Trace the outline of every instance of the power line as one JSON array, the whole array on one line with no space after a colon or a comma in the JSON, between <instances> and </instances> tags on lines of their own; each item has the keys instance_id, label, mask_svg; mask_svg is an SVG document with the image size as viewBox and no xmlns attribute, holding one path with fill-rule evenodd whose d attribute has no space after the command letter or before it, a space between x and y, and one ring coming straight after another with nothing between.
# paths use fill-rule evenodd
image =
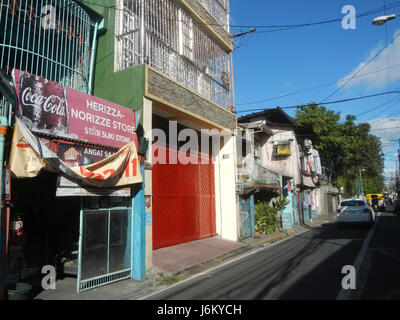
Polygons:
<instances>
[{"instance_id":1,"label":"power line","mask_svg":"<svg viewBox=\"0 0 400 320\"><path fill-rule=\"evenodd\" d=\"M381 104L377 106L367 110L355 115L356 116L358 117L359 116L370 112L378 109L389 104L393 103L398 100L400 100L400 98L395 99L397 100L388 101ZM398 88L395 89L398 90L400 89L400 88L399 86Z\"/></svg>"},{"instance_id":2,"label":"power line","mask_svg":"<svg viewBox=\"0 0 400 320\"><path fill-rule=\"evenodd\" d=\"M236 105L249 105L267 102L273 100L302 93L309 91L311 91L317 89L334 84L348 80L350 78L347 78L342 80L336 81L334 81L320 85L313 87L297 91L296 91L286 94L262 100L244 103L238 104ZM396 68L400 67L400 65L396 65L385 68L373 71L359 75L356 78L364 77L365 76L380 72L385 71L389 69Z\"/></svg>"},{"instance_id":3,"label":"power line","mask_svg":"<svg viewBox=\"0 0 400 320\"><path fill-rule=\"evenodd\" d=\"M368 95L350 98L333 101L323 103L325 104L323 105L340 103L346 102L363 99L370 98L378 96L395 93L399 95L400 91L387 91L385 92L384 92ZM298 108L304 107L310 105L317 105L317 103L311 103L307 105L298 105L292 106L280 107L281 109ZM267 109L265 108L259 108L257 109L253 109L237 111L237 113L240 113L252 111L261 111Z\"/></svg>"},{"instance_id":4,"label":"power line","mask_svg":"<svg viewBox=\"0 0 400 320\"><path fill-rule=\"evenodd\" d=\"M267 31L257 31L257 33L264 33L282 31L295 28L307 27L310 26L326 24L337 22L342 22L343 17L339 18L327 20L308 23L299 24L281 25L241 25L240 27L263 29L263 28L274 29ZM387 9L392 9L400 6L400 2L396 2L392 4L393 5L380 7L355 16L356 18L360 18L376 14Z\"/></svg>"},{"instance_id":5,"label":"power line","mask_svg":"<svg viewBox=\"0 0 400 320\"><path fill-rule=\"evenodd\" d=\"M330 94L318 103L320 104L324 102L327 99L332 96L345 86L360 72L373 60L385 49L398 37L400 36L400 33L398 33L398 34L394 36L390 42L388 43L381 49L360 68L359 69L358 71L354 73L352 77L351 77L342 85L338 88L336 89Z\"/></svg>"},{"instance_id":6,"label":"power line","mask_svg":"<svg viewBox=\"0 0 400 320\"><path fill-rule=\"evenodd\" d=\"M318 25L331 23L338 22L342 21L342 17L333 19L314 22L308 23L295 24L277 25L238 25L215 23L205 23L197 22L202 25L230 27L237 28L252 28L269 29L273 29L275 30L263 31L257 31L257 33L272 32L281 31L289 29ZM360 18L372 15L385 10L386 9L392 9L400 6L400 1L398 1L393 3L389 6L385 6L374 9L355 16L356 18ZM91 1L81 0L82 3L90 5L94 5L100 7L108 9L112 9L118 11L122 11L125 9L119 9L114 5L106 5ZM174 21L179 21L178 19L162 18L163 20Z\"/></svg>"}]
</instances>

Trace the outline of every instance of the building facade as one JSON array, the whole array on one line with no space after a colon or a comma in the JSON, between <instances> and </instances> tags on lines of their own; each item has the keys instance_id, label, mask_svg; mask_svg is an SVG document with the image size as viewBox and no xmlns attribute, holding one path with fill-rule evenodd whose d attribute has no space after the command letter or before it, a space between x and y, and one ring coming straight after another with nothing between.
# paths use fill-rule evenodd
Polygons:
<instances>
[{"instance_id":1,"label":"building facade","mask_svg":"<svg viewBox=\"0 0 400 320\"><path fill-rule=\"evenodd\" d=\"M190 0L109 1L91 1L90 8L104 17L106 33L99 38L95 65L94 88L95 95L141 112L140 117L140 129L149 146L144 166L146 209L146 270L152 267L152 252L156 249L198 239L216 236L235 241L240 237L235 197L235 143L236 115L229 111L230 99L232 38L229 33L229 2L221 0L210 1Z\"/></svg>"},{"instance_id":2,"label":"building facade","mask_svg":"<svg viewBox=\"0 0 400 320\"><path fill-rule=\"evenodd\" d=\"M315 182L319 179L316 174L318 164L320 169L319 157L314 158L313 150L305 147L304 141L308 141L307 136L313 135L305 128L299 127L294 120L289 117L281 108L275 108L244 116L239 119L239 123L253 122L257 122L261 121L263 125L267 126L272 133L265 137L259 145L258 155L263 166L273 171L279 173L282 177L280 194L287 199L289 203L284 209L281 214L281 225L283 229L287 230L292 228L293 224L308 224L313 218L318 219L317 215L319 203L319 196Z\"/></svg>"},{"instance_id":3,"label":"building facade","mask_svg":"<svg viewBox=\"0 0 400 320\"><path fill-rule=\"evenodd\" d=\"M58 275L69 274L77 276L77 292L125 278L141 279L144 272L145 217L143 182L143 174L140 164L144 158L144 150L136 132L139 116L134 110L93 96L93 78L96 55L97 39L104 31L104 18L80 2L55 0L8 1L3 0L0 9L0 60L1 72L0 97L2 134L0 139L2 195L0 223L0 286L2 295L4 286L41 277L42 267L46 265L54 266ZM132 177L138 178L134 183Z\"/></svg>"}]
</instances>

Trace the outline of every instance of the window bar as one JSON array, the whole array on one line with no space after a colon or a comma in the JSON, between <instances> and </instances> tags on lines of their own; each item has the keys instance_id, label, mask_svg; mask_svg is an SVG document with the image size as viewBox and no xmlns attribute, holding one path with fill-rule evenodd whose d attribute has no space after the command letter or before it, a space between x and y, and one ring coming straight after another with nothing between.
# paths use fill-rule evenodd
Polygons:
<instances>
[{"instance_id":1,"label":"window bar","mask_svg":"<svg viewBox=\"0 0 400 320\"><path fill-rule=\"evenodd\" d=\"M66 72L66 68L65 68L67 52L67 44L68 40L66 32L68 31L64 29L66 25L66 15L67 15L65 6L63 5L63 15L62 27L63 25L62 38L63 49L62 51L63 55L61 56L63 63L64 61L64 67L63 65L61 69L62 71L62 77L60 80L61 83L62 81L65 86L64 80L65 82Z\"/></svg>"},{"instance_id":2,"label":"window bar","mask_svg":"<svg viewBox=\"0 0 400 320\"><path fill-rule=\"evenodd\" d=\"M54 20L55 25L53 26L52 33L52 37L49 36L49 41L51 48L51 55L50 57L52 61L56 59L54 55L54 47L59 47L55 45L55 40L54 42L57 25L57 18L55 15ZM53 62L51 62L50 65L50 72L49 76L52 81L56 81L55 75L54 75L53 71L53 67L55 67ZM54 3L55 12L58 12L57 3L58 2ZM51 44L50 42L51 39Z\"/></svg>"},{"instance_id":3,"label":"window bar","mask_svg":"<svg viewBox=\"0 0 400 320\"><path fill-rule=\"evenodd\" d=\"M10 40L9 42L11 46L9 48L9 53L7 59L7 73L9 68L11 67L10 62L11 52L13 52L12 43L13 36L12 27L14 24L14 15L15 14L11 13L12 14L10 32ZM13 2L13 7L16 3L14 0L12 0ZM16 9L15 7L14 9ZM7 34L6 32L5 34Z\"/></svg>"},{"instance_id":4,"label":"window bar","mask_svg":"<svg viewBox=\"0 0 400 320\"><path fill-rule=\"evenodd\" d=\"M72 14L71 19L72 22L73 20L73 24L71 26L72 30L71 47L72 47L71 52L71 67L75 68L72 72L71 79L72 85L71 83L71 88L75 88L77 84L77 80L76 82L78 76L76 70L78 65L77 64L77 37L76 39L77 33L77 25L78 27L77 20L77 11L75 6L74 9L71 13Z\"/></svg>"},{"instance_id":5,"label":"window bar","mask_svg":"<svg viewBox=\"0 0 400 320\"><path fill-rule=\"evenodd\" d=\"M16 39L15 52L13 66L14 68L17 64L17 58L19 45L18 46L19 36L20 31L18 28L16 31ZM20 8L18 8L18 26L22 25L21 24L21 17L22 7ZM23 29L23 36L25 32L25 24L24 22ZM20 59L19 64L19 69L21 69L21 60L23 59ZM21 53L22 55L22 52Z\"/></svg>"}]
</instances>

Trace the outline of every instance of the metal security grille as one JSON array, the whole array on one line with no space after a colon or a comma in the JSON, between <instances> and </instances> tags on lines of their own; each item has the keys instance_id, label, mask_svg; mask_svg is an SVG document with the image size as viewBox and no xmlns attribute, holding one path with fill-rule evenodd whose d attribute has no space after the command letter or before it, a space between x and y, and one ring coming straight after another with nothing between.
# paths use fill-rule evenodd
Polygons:
<instances>
[{"instance_id":1,"label":"metal security grille","mask_svg":"<svg viewBox=\"0 0 400 320\"><path fill-rule=\"evenodd\" d=\"M132 256L132 221L131 208L115 208L109 209L81 210L81 225L79 249L77 292L88 290L100 286L124 279L131 278L132 272L131 258Z\"/></svg>"},{"instance_id":2,"label":"metal security grille","mask_svg":"<svg viewBox=\"0 0 400 320\"><path fill-rule=\"evenodd\" d=\"M80 7L72 1L68 0L0 0L0 66L8 75L15 68L34 74L84 92L88 92L90 42L91 25L89 15ZM0 101L3 115L8 114L8 105L2 97Z\"/></svg>"},{"instance_id":3,"label":"metal security grille","mask_svg":"<svg viewBox=\"0 0 400 320\"><path fill-rule=\"evenodd\" d=\"M200 27L186 11L178 6L175 2L168 0L118 0L116 14L116 40L117 45L116 64L116 70L121 70L141 64L148 64L185 86L199 93L217 104L227 108L230 103L230 86L231 70L229 54Z\"/></svg>"},{"instance_id":4,"label":"metal security grille","mask_svg":"<svg viewBox=\"0 0 400 320\"><path fill-rule=\"evenodd\" d=\"M229 0L197 0L205 6L213 17L229 32Z\"/></svg>"},{"instance_id":5,"label":"metal security grille","mask_svg":"<svg viewBox=\"0 0 400 320\"><path fill-rule=\"evenodd\" d=\"M153 249L214 236L216 232L215 209L214 165L210 159L208 159L209 164L202 164L202 156L191 154L192 159L197 157L197 164L193 163L185 164L154 164L152 177L153 197ZM158 152L165 152L168 163L171 156L175 158L182 152L157 145Z\"/></svg>"}]
</instances>

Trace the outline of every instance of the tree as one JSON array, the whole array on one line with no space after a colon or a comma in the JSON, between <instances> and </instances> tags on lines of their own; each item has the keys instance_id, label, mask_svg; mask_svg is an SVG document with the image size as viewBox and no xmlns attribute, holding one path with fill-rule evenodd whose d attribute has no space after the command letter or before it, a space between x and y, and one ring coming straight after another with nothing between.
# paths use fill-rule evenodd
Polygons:
<instances>
[{"instance_id":1,"label":"tree","mask_svg":"<svg viewBox=\"0 0 400 320\"><path fill-rule=\"evenodd\" d=\"M366 170L363 173L363 189L366 193L383 191L383 170L384 162L381 143L378 137L370 134L370 125L366 123L355 124L356 117L352 115L347 115L345 121L340 122L341 114L325 108L316 104L309 105L300 107L296 112L296 122L302 126L311 127L319 139L312 139L314 147L319 150L322 164L324 166L335 171L338 177L339 184L345 188L345 194L350 196L354 195L355 184L354 183L359 177L359 172L361 168Z\"/></svg>"}]
</instances>

